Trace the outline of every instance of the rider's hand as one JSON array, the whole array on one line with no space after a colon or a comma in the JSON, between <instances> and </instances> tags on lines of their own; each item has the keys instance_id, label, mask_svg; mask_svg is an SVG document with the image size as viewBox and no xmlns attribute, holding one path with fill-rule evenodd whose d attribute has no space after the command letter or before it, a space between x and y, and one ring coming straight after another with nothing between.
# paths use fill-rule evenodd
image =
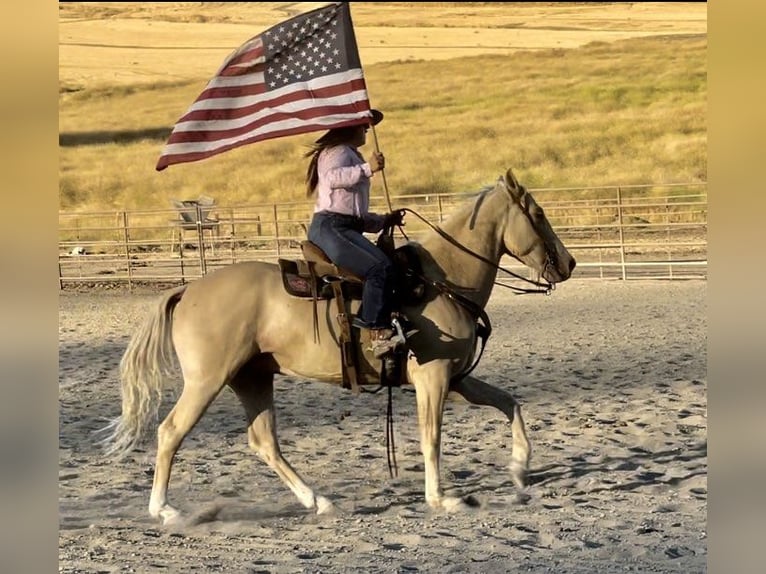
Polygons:
<instances>
[{"instance_id":1,"label":"rider's hand","mask_svg":"<svg viewBox=\"0 0 766 574\"><path fill-rule=\"evenodd\" d=\"M369 156L368 163L372 172L381 171L385 166L385 159L382 153L375 151Z\"/></svg>"},{"instance_id":2,"label":"rider's hand","mask_svg":"<svg viewBox=\"0 0 766 574\"><path fill-rule=\"evenodd\" d=\"M405 222L403 221L405 213L404 210L395 210L385 215L384 222L384 227L403 226Z\"/></svg>"}]
</instances>

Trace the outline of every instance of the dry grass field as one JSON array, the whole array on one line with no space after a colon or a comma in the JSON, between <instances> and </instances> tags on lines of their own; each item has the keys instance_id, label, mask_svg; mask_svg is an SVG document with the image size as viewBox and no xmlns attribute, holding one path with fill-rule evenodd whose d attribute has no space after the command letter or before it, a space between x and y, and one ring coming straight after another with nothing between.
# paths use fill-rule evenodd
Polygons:
<instances>
[{"instance_id":1,"label":"dry grass field","mask_svg":"<svg viewBox=\"0 0 766 574\"><path fill-rule=\"evenodd\" d=\"M665 34L706 34L707 27L705 3L581 3L570 5L551 3L352 3L352 14L362 61L367 66L383 62L448 59L465 56L491 54L510 54L521 50L564 49L576 48L593 41L609 41ZM84 89L170 80L207 79L229 53L248 38L273 25L296 14L325 4L268 2L246 3L137 3L60 3L60 58L59 75L61 86L70 89Z\"/></svg>"},{"instance_id":2,"label":"dry grass field","mask_svg":"<svg viewBox=\"0 0 766 574\"><path fill-rule=\"evenodd\" d=\"M707 176L707 75L706 5L702 3L501 3L382 3L353 3L352 14L372 104L386 111L387 119L377 130L380 148L386 155L390 194L469 191L489 183L510 166L529 187L560 187L618 184L705 181ZM70 210L168 208L171 198L211 195L221 204L238 205L303 199L304 152L317 133L248 145L205 161L175 166L158 174L153 168L173 123L185 112L225 57L245 40L316 3L60 3L59 49L60 209Z\"/></svg>"}]
</instances>

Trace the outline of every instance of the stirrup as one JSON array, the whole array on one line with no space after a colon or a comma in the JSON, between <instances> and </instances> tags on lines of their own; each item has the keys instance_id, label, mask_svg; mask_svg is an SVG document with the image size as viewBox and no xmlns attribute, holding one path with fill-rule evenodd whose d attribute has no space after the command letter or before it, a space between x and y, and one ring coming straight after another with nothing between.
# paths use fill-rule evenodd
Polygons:
<instances>
[{"instance_id":1,"label":"stirrup","mask_svg":"<svg viewBox=\"0 0 766 574\"><path fill-rule=\"evenodd\" d=\"M394 317L391 321L391 323L395 331L393 338L394 338L400 342L400 344L404 344L406 341L406 336L404 332L401 324L398 318Z\"/></svg>"},{"instance_id":2,"label":"stirrup","mask_svg":"<svg viewBox=\"0 0 766 574\"><path fill-rule=\"evenodd\" d=\"M371 341L369 349L376 359L381 359L392 354L403 345L397 336L392 337L387 339L379 339Z\"/></svg>"},{"instance_id":3,"label":"stirrup","mask_svg":"<svg viewBox=\"0 0 766 574\"><path fill-rule=\"evenodd\" d=\"M400 322L395 318L391 322L392 328L387 328L370 330L371 336L370 345L369 349L378 360L402 348L406 342L406 338L402 329ZM385 338L379 338L376 336L382 334L381 331L386 332Z\"/></svg>"}]
</instances>

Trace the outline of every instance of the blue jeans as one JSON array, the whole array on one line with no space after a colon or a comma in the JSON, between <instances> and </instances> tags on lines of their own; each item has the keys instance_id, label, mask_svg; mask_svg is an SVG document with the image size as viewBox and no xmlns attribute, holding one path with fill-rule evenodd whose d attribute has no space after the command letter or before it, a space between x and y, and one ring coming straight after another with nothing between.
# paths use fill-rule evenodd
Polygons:
<instances>
[{"instance_id":1,"label":"blue jeans","mask_svg":"<svg viewBox=\"0 0 766 574\"><path fill-rule=\"evenodd\" d=\"M308 230L308 239L322 249L331 261L337 266L347 270L364 279L361 308L358 317L365 328L374 328L390 327L390 317L393 305L395 268L386 254L362 234L363 228L362 219L352 216L323 211L314 214Z\"/></svg>"}]
</instances>

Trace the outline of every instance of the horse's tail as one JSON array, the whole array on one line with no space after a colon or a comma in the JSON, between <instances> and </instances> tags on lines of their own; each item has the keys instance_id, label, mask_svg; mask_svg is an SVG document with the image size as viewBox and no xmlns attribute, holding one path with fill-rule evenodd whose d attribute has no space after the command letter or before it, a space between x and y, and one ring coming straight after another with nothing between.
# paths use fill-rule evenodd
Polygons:
<instances>
[{"instance_id":1,"label":"horse's tail","mask_svg":"<svg viewBox=\"0 0 766 574\"><path fill-rule=\"evenodd\" d=\"M120 363L120 370L122 405L121 415L112 421L103 431L110 433L102 442L105 446L108 455L123 455L135 448L143 437L150 426L156 422L165 381L174 374L173 369L175 365L171 333L172 318L175 307L180 300L187 286L185 285L168 292L134 335L128 345Z\"/></svg>"}]
</instances>

